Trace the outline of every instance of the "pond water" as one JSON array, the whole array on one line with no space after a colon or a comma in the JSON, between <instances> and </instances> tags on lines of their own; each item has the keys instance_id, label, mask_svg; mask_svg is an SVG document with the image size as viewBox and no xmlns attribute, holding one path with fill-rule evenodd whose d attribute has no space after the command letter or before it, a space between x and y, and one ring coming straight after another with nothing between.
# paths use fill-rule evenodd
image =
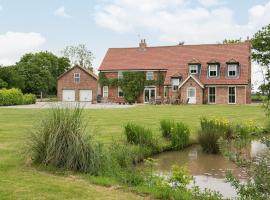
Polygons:
<instances>
[{"instance_id":1,"label":"pond water","mask_svg":"<svg viewBox=\"0 0 270 200\"><path fill-rule=\"evenodd\" d=\"M188 168L190 173L194 176L196 184L202 189L206 188L218 191L225 197L231 198L236 196L236 192L230 185L230 184L225 182L225 174L226 170L231 170L234 175L237 176L244 181L247 176L245 172L239 168L234 164L221 155L215 155L203 153L199 145L194 145L181 151L177 151L165 152L152 157L152 158L157 159L158 164L157 167L158 172L164 174L169 173L172 165L183 165ZM265 145L257 141L252 141L252 142L249 148L250 156L255 157L261 155L265 153L267 149Z\"/></svg>"}]
</instances>

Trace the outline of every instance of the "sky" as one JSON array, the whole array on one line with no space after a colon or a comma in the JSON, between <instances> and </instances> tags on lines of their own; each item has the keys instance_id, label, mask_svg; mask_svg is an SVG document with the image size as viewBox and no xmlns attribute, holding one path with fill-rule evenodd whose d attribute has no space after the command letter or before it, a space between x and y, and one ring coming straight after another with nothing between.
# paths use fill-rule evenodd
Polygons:
<instances>
[{"instance_id":1,"label":"sky","mask_svg":"<svg viewBox=\"0 0 270 200\"><path fill-rule=\"evenodd\" d=\"M95 57L93 65L97 70L108 48L113 47L131 47L138 46L140 38L145 38L148 46L167 45L175 45L182 41L186 44L197 44L222 42L225 38L232 39L252 37L261 27L270 23L270 0L151 0L42 0L0 0L0 65L11 65L18 61L23 54L30 52L45 51L50 51L61 56L61 51L65 46L72 45L85 44L93 53ZM258 71L259 67L253 64L253 84L258 85L261 80L260 72Z\"/></svg>"}]
</instances>

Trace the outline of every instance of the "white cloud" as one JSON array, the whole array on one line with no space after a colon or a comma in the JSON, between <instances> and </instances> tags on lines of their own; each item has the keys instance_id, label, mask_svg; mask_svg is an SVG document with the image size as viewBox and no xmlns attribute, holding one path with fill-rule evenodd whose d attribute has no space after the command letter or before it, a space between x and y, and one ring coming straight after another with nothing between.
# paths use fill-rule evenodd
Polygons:
<instances>
[{"instance_id":1,"label":"white cloud","mask_svg":"<svg viewBox=\"0 0 270 200\"><path fill-rule=\"evenodd\" d=\"M54 11L54 15L59 17L66 18L71 18L72 16L67 13L65 9L65 7L61 6L63 7L60 7Z\"/></svg>"},{"instance_id":2,"label":"white cloud","mask_svg":"<svg viewBox=\"0 0 270 200\"><path fill-rule=\"evenodd\" d=\"M210 7L219 5L223 3L224 2L222 2L219 0L198 0L201 5L206 7Z\"/></svg>"},{"instance_id":3,"label":"white cloud","mask_svg":"<svg viewBox=\"0 0 270 200\"><path fill-rule=\"evenodd\" d=\"M29 33L8 32L4 34L0 34L0 64L3 65L9 65L13 64L18 61L23 54L30 52L37 51L42 44L44 44L45 40L45 39L41 34L37 33L30 32L30 33Z\"/></svg>"}]
</instances>

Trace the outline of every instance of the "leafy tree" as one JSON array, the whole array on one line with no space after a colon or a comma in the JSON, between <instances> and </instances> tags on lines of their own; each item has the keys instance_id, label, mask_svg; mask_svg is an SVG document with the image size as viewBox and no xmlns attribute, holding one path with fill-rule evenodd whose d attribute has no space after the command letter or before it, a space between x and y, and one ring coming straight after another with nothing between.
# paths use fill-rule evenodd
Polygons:
<instances>
[{"instance_id":1,"label":"leafy tree","mask_svg":"<svg viewBox=\"0 0 270 200\"><path fill-rule=\"evenodd\" d=\"M253 60L255 61L264 68L265 68L266 73L265 75L265 79L263 88L266 93L267 97L267 102L266 100L265 106L268 111L268 114L270 114L269 108L270 102L270 54L270 24L264 27L255 34L252 40L252 46L253 50L252 55Z\"/></svg>"},{"instance_id":2,"label":"leafy tree","mask_svg":"<svg viewBox=\"0 0 270 200\"><path fill-rule=\"evenodd\" d=\"M24 87L20 89L24 92L29 93L39 94L41 92L48 94L56 94L56 85L57 77L66 71L70 66L68 58L60 57L60 58L49 52L41 52L33 54L34 53L25 54L18 63L16 63L15 69L22 78L24 82Z\"/></svg>"},{"instance_id":3,"label":"leafy tree","mask_svg":"<svg viewBox=\"0 0 270 200\"><path fill-rule=\"evenodd\" d=\"M0 78L0 90L2 88L6 88L8 85L5 81Z\"/></svg>"},{"instance_id":4,"label":"leafy tree","mask_svg":"<svg viewBox=\"0 0 270 200\"><path fill-rule=\"evenodd\" d=\"M227 39L223 40L223 44L236 44L241 42L241 38L239 39Z\"/></svg>"},{"instance_id":5,"label":"leafy tree","mask_svg":"<svg viewBox=\"0 0 270 200\"><path fill-rule=\"evenodd\" d=\"M80 65L81 67L86 68L92 71L93 70L92 66L92 62L94 58L93 54L91 51L87 49L86 45L82 44L77 45L79 46L67 46L62 52L64 56L70 60L72 66L76 65Z\"/></svg>"},{"instance_id":6,"label":"leafy tree","mask_svg":"<svg viewBox=\"0 0 270 200\"><path fill-rule=\"evenodd\" d=\"M6 66L8 67L4 67L0 68L0 79L1 79L7 84L6 87L7 88L18 88L23 89L24 87L24 83L23 79L18 73L16 70L15 66Z\"/></svg>"}]
</instances>

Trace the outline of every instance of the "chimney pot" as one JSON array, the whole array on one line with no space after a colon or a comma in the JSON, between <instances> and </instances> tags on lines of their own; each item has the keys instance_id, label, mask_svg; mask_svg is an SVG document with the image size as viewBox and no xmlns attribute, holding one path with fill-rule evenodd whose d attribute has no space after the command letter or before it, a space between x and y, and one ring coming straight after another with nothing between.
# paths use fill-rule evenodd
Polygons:
<instances>
[{"instance_id":1,"label":"chimney pot","mask_svg":"<svg viewBox=\"0 0 270 200\"><path fill-rule=\"evenodd\" d=\"M141 43L140 41L139 46L142 50L145 50L147 46L146 41L145 39L141 39Z\"/></svg>"}]
</instances>

